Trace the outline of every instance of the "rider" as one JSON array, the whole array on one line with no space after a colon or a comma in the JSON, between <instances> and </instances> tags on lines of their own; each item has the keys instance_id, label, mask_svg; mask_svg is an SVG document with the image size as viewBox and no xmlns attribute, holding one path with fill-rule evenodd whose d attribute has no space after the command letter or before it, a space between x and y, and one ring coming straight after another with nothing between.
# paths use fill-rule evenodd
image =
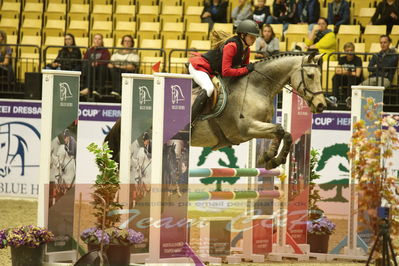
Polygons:
<instances>
[{"instance_id":1,"label":"rider","mask_svg":"<svg viewBox=\"0 0 399 266\"><path fill-rule=\"evenodd\" d=\"M69 156L71 156L74 158L76 158L76 154L77 146L76 141L72 135L71 134L69 130L70 129L65 129L63 133L64 141L65 145L65 149Z\"/></svg>"},{"instance_id":2,"label":"rider","mask_svg":"<svg viewBox=\"0 0 399 266\"><path fill-rule=\"evenodd\" d=\"M201 112L208 98L212 95L214 88L211 78L212 77L217 74L224 76L242 76L254 70L254 63L249 63L250 51L250 47L259 35L259 29L257 23L251 20L244 20L237 26L236 35L228 39L219 47L199 56L190 58L189 71L195 81L202 89L195 100L192 107L192 121L195 121L198 116Z\"/></svg>"},{"instance_id":3,"label":"rider","mask_svg":"<svg viewBox=\"0 0 399 266\"><path fill-rule=\"evenodd\" d=\"M144 149L145 153L150 160L151 158L152 147L150 137L148 132L145 132L143 135L143 141Z\"/></svg>"}]
</instances>

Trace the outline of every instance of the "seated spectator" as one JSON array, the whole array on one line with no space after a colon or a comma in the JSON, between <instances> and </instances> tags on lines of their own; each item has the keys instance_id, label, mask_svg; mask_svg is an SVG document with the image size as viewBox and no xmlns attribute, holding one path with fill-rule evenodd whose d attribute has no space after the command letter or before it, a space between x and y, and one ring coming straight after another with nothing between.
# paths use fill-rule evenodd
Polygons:
<instances>
[{"instance_id":1,"label":"seated spectator","mask_svg":"<svg viewBox=\"0 0 399 266\"><path fill-rule=\"evenodd\" d=\"M330 25L334 25L335 27L335 32L338 32L339 26L342 25L350 24L350 8L349 3L345 0L333 0L332 2L328 4L328 21Z\"/></svg>"},{"instance_id":2,"label":"seated spectator","mask_svg":"<svg viewBox=\"0 0 399 266\"><path fill-rule=\"evenodd\" d=\"M211 31L214 23L227 23L227 14L228 2L223 0L206 0L204 4L204 8L202 13L201 15L201 19L202 23L209 23L209 31Z\"/></svg>"},{"instance_id":3,"label":"seated spectator","mask_svg":"<svg viewBox=\"0 0 399 266\"><path fill-rule=\"evenodd\" d=\"M84 56L85 61L84 62L85 67L83 68L84 74L84 79L86 83L86 87L81 91L81 95L88 95L91 91L94 96L101 96L101 93L104 88L104 86L106 75L107 65L110 58L110 53L108 49L104 48L103 38L102 34L98 33L94 35L93 40L92 46L87 50Z\"/></svg>"},{"instance_id":4,"label":"seated spectator","mask_svg":"<svg viewBox=\"0 0 399 266\"><path fill-rule=\"evenodd\" d=\"M233 9L231 16L232 18L234 27L236 28L240 22L247 19L251 17L252 13L252 8L251 3L247 0L238 0L239 5Z\"/></svg>"},{"instance_id":5,"label":"seated spectator","mask_svg":"<svg viewBox=\"0 0 399 266\"><path fill-rule=\"evenodd\" d=\"M76 47L75 39L74 35L68 33L68 34L65 35L64 40L64 46L63 48L59 50L57 57L54 61L53 63L49 64L52 69L57 69L75 71L81 71L82 69L82 55L80 49Z\"/></svg>"},{"instance_id":6,"label":"seated spectator","mask_svg":"<svg viewBox=\"0 0 399 266\"><path fill-rule=\"evenodd\" d=\"M361 83L361 85L372 86L384 86L385 88L389 87L392 81L398 65L398 56L395 48L390 48L392 40L388 35L381 35L380 38L380 43L381 51L373 56L370 61L368 66L368 70L370 74L368 78Z\"/></svg>"},{"instance_id":7,"label":"seated spectator","mask_svg":"<svg viewBox=\"0 0 399 266\"><path fill-rule=\"evenodd\" d=\"M391 34L390 33L392 29L393 25L398 25L399 23L399 1L397 0L384 0L378 3L378 4L375 12L371 19L371 23L374 25L387 25L387 34Z\"/></svg>"},{"instance_id":8,"label":"seated spectator","mask_svg":"<svg viewBox=\"0 0 399 266\"><path fill-rule=\"evenodd\" d=\"M327 61L328 55L336 51L336 38L334 32L327 28L328 22L326 18L320 17L316 26L314 26L305 43L306 43L308 50L316 50L320 53L325 53L322 59ZM330 60L335 60L335 56L333 54L330 58Z\"/></svg>"},{"instance_id":9,"label":"seated spectator","mask_svg":"<svg viewBox=\"0 0 399 266\"><path fill-rule=\"evenodd\" d=\"M302 23L309 24L309 25L317 23L320 16L320 4L318 0L299 0L298 3L297 9L297 13L298 23Z\"/></svg>"},{"instance_id":10,"label":"seated spectator","mask_svg":"<svg viewBox=\"0 0 399 266\"><path fill-rule=\"evenodd\" d=\"M275 37L275 34L272 27L268 24L264 24L262 28L262 36L258 37L256 40L256 52L255 58L260 59L270 56L279 52L279 39Z\"/></svg>"},{"instance_id":11,"label":"seated spectator","mask_svg":"<svg viewBox=\"0 0 399 266\"><path fill-rule=\"evenodd\" d=\"M121 74L124 73L132 73L137 72L139 64L139 58L138 54L131 49L128 48L134 48L134 38L130 35L123 35L121 43L125 49L121 50L117 50L111 57L111 62L107 65L110 70L112 79L112 85L113 89L111 94L119 98L121 95L121 83L122 79Z\"/></svg>"},{"instance_id":12,"label":"seated spectator","mask_svg":"<svg viewBox=\"0 0 399 266\"><path fill-rule=\"evenodd\" d=\"M258 0L258 4L255 8L253 12L253 20L257 23L260 28L266 23L266 19L271 15L270 12L270 8L269 6L265 6L265 0Z\"/></svg>"},{"instance_id":13,"label":"seated spectator","mask_svg":"<svg viewBox=\"0 0 399 266\"><path fill-rule=\"evenodd\" d=\"M10 87L15 79L14 74L12 67L12 50L9 46L5 45L7 44L7 33L2 30L0 30L0 76L5 78L7 82L8 89L12 89Z\"/></svg>"},{"instance_id":14,"label":"seated spectator","mask_svg":"<svg viewBox=\"0 0 399 266\"><path fill-rule=\"evenodd\" d=\"M335 74L333 78L333 95L338 98L340 98L339 88L343 89L342 90L342 99L346 99L351 96L351 91L350 89L352 85L357 85L363 81L362 66L362 59L354 54L355 50L355 45L351 42L349 42L344 45L344 49L345 53L349 53L344 56L339 57L338 62L338 66L335 71Z\"/></svg>"},{"instance_id":15,"label":"seated spectator","mask_svg":"<svg viewBox=\"0 0 399 266\"><path fill-rule=\"evenodd\" d=\"M267 25L268 24L284 24L283 28L284 32L288 27L289 24L298 22L297 21L297 5L295 0L274 0L273 5L273 15L269 16L266 20Z\"/></svg>"}]
</instances>

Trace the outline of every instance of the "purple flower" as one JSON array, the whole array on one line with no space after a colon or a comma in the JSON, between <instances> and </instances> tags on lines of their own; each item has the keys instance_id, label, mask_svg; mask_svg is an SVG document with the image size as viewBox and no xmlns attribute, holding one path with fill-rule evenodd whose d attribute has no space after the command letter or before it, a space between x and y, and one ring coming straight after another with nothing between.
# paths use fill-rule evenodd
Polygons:
<instances>
[{"instance_id":1,"label":"purple flower","mask_svg":"<svg viewBox=\"0 0 399 266\"><path fill-rule=\"evenodd\" d=\"M31 225L26 226L22 226L5 230L1 233L0 231L0 247L5 245L10 246L17 247L22 246L33 247L37 247L44 243L47 243L53 240L54 236L53 233L43 228Z\"/></svg>"},{"instance_id":2,"label":"purple flower","mask_svg":"<svg viewBox=\"0 0 399 266\"><path fill-rule=\"evenodd\" d=\"M307 230L309 233L316 234L325 235L329 235L333 233L335 229L335 224L324 216L320 218L315 220L309 221L307 221Z\"/></svg>"},{"instance_id":3,"label":"purple flower","mask_svg":"<svg viewBox=\"0 0 399 266\"><path fill-rule=\"evenodd\" d=\"M7 242L6 237L7 239L6 231L4 230L0 230L0 249L6 248L7 246Z\"/></svg>"}]
</instances>

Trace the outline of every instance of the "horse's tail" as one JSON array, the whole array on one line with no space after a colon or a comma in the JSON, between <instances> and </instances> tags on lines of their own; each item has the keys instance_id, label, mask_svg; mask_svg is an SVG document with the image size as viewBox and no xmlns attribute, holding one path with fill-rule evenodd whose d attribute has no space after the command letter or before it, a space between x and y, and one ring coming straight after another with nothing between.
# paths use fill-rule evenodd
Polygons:
<instances>
[{"instance_id":1,"label":"horse's tail","mask_svg":"<svg viewBox=\"0 0 399 266\"><path fill-rule=\"evenodd\" d=\"M111 151L112 150L113 151L112 154L112 159L118 163L118 167L119 166L120 158L119 159L120 151L120 143L121 123L121 118L119 118L114 125L107 135L104 140L104 142L108 141L108 145Z\"/></svg>"},{"instance_id":2,"label":"horse's tail","mask_svg":"<svg viewBox=\"0 0 399 266\"><path fill-rule=\"evenodd\" d=\"M221 47L226 41L227 40L233 36L235 35L226 32L222 30L213 30L211 33L210 37L211 43L211 48L213 49L217 49Z\"/></svg>"}]
</instances>

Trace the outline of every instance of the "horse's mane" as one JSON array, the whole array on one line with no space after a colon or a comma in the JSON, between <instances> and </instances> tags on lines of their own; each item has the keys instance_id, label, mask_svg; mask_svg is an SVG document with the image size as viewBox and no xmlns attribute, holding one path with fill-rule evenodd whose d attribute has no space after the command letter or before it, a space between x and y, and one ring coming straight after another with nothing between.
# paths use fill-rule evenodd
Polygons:
<instances>
[{"instance_id":1,"label":"horse's mane","mask_svg":"<svg viewBox=\"0 0 399 266\"><path fill-rule=\"evenodd\" d=\"M306 53L300 52L283 52L265 58L255 62L255 64L263 63L276 62L273 60L287 57L302 56L306 55Z\"/></svg>"}]
</instances>

